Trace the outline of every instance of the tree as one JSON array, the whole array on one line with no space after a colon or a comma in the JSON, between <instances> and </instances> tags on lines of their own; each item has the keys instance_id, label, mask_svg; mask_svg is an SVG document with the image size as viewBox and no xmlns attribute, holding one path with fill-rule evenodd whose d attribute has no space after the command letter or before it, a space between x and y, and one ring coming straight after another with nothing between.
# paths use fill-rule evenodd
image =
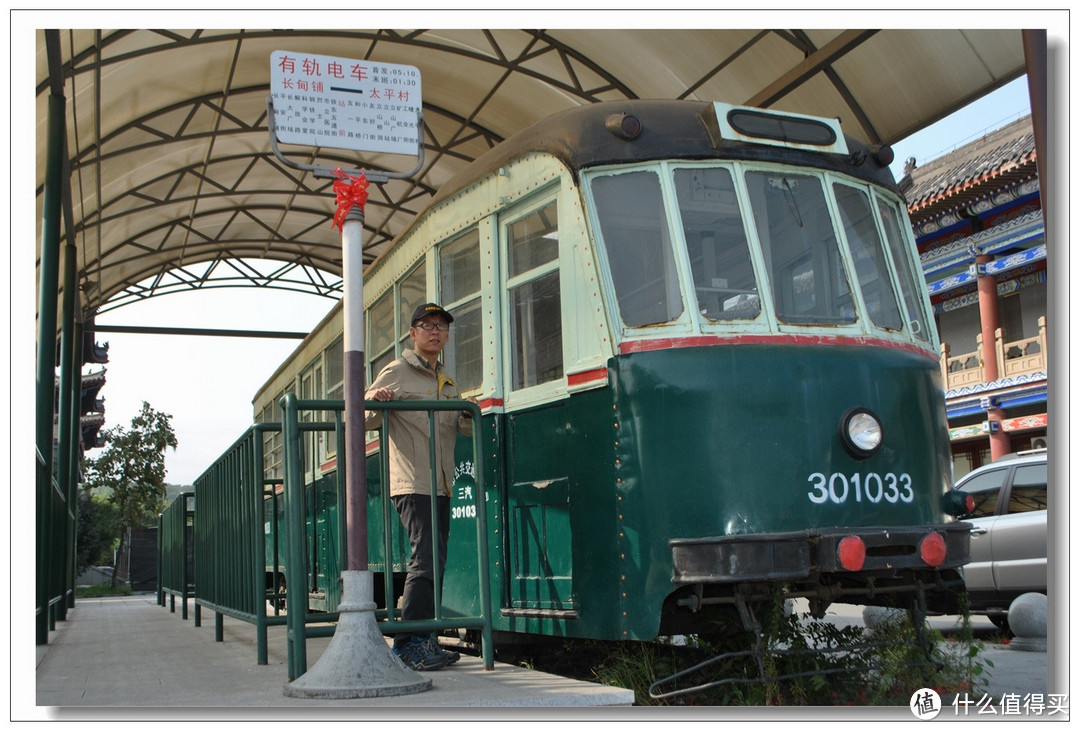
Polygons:
<instances>
[{"instance_id":1,"label":"tree","mask_svg":"<svg viewBox=\"0 0 1080 731\"><path fill-rule=\"evenodd\" d=\"M115 509L105 497L92 495L84 491L79 497L79 504L77 521L76 576L81 575L88 567L101 565L104 556L111 556L118 533L115 516Z\"/></svg>"},{"instance_id":2,"label":"tree","mask_svg":"<svg viewBox=\"0 0 1080 731\"><path fill-rule=\"evenodd\" d=\"M116 525L121 545L124 537L132 528L151 524L155 521L166 492L165 475L165 448L177 448L177 439L170 423L171 415L155 411L144 400L140 413L132 419L130 429L119 426L104 431L106 446L97 458L88 460L85 487L89 491L100 490L115 510ZM117 570L114 559L112 586L116 586Z\"/></svg>"}]
</instances>

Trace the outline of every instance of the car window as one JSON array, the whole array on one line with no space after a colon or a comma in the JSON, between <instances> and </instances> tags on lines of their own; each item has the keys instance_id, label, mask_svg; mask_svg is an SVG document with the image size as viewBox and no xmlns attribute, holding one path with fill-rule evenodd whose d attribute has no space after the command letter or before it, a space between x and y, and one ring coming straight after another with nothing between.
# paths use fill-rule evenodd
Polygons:
<instances>
[{"instance_id":1,"label":"car window","mask_svg":"<svg viewBox=\"0 0 1080 731\"><path fill-rule=\"evenodd\" d=\"M1003 468L975 474L958 486L959 489L972 495L975 505L974 510L967 514L970 517L976 517L991 516L995 514L998 498L1008 470Z\"/></svg>"},{"instance_id":2,"label":"car window","mask_svg":"<svg viewBox=\"0 0 1080 731\"><path fill-rule=\"evenodd\" d=\"M1018 466L1014 474L1007 513L1011 514L1047 509L1047 467L1044 463L1030 465Z\"/></svg>"}]
</instances>

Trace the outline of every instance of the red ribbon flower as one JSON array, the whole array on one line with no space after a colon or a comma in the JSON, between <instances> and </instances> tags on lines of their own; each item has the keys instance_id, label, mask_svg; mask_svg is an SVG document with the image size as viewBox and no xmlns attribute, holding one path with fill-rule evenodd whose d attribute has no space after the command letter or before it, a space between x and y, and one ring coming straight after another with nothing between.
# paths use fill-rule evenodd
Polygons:
<instances>
[{"instance_id":1,"label":"red ribbon flower","mask_svg":"<svg viewBox=\"0 0 1080 731\"><path fill-rule=\"evenodd\" d=\"M343 224L348 213L353 206L359 206L362 213L368 197L367 190L369 183L362 171L359 178L348 175L339 168L335 171L338 178L333 185L336 196L337 209L333 218L333 226L343 231Z\"/></svg>"}]
</instances>

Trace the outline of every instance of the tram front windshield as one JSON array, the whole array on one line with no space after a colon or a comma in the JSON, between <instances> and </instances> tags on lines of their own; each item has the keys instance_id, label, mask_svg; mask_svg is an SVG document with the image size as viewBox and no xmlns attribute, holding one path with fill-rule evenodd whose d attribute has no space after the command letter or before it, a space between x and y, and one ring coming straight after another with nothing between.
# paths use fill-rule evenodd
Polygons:
<instances>
[{"instance_id":1,"label":"tram front windshield","mask_svg":"<svg viewBox=\"0 0 1080 731\"><path fill-rule=\"evenodd\" d=\"M629 329L684 321L684 312L693 311L702 327L718 323L767 324L762 318L770 317L780 326L823 326L885 330L927 340L926 316L914 272L913 253L899 227L904 219L896 201L864 183L841 176L777 169L755 169L740 165L690 166L660 164L649 167L592 174L588 186L621 319Z\"/></svg>"}]
</instances>

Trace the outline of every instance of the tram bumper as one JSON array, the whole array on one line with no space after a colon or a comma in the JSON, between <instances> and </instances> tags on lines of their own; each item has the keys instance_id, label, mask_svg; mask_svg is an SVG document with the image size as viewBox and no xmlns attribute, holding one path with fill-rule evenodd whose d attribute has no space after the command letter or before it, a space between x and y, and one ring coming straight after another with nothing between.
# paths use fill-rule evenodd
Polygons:
<instances>
[{"instance_id":1,"label":"tram bumper","mask_svg":"<svg viewBox=\"0 0 1080 731\"><path fill-rule=\"evenodd\" d=\"M849 575L888 575L911 570L941 570L956 569L969 561L970 524L960 522L939 525L836 528L671 540L674 584L725 583L767 581L793 581L818 577L824 574Z\"/></svg>"}]
</instances>

